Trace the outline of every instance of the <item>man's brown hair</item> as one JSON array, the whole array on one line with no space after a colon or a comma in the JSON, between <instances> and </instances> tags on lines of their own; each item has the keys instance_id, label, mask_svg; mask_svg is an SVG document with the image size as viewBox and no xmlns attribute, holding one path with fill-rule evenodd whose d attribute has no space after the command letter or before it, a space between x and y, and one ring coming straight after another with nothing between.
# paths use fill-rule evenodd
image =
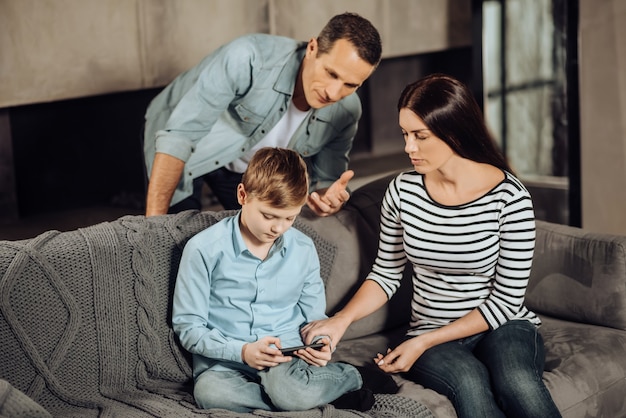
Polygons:
<instances>
[{"instance_id":1,"label":"man's brown hair","mask_svg":"<svg viewBox=\"0 0 626 418\"><path fill-rule=\"evenodd\" d=\"M318 46L318 54L322 54L329 53L337 40L344 39L350 42L355 48L359 57L371 65L375 67L379 64L382 53L382 45L379 33L370 21L354 13L347 12L332 17L319 34L317 38Z\"/></svg>"}]
</instances>

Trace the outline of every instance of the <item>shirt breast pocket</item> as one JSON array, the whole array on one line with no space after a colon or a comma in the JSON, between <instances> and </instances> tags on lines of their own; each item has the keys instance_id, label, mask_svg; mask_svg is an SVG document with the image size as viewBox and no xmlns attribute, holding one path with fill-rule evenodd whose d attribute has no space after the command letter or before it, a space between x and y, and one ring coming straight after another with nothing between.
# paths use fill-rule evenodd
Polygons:
<instances>
[{"instance_id":1,"label":"shirt breast pocket","mask_svg":"<svg viewBox=\"0 0 626 418\"><path fill-rule=\"evenodd\" d=\"M243 104L238 104L232 109L231 115L234 119L233 122L237 129L239 131L244 135L248 136L252 136L256 130L262 123L264 119L264 116L252 111Z\"/></svg>"}]
</instances>

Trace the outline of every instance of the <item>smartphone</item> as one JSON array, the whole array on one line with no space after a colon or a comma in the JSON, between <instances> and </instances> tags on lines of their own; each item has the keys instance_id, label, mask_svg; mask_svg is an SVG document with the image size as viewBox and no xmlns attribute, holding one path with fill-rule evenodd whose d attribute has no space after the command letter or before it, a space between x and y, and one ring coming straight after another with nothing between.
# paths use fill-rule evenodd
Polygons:
<instances>
[{"instance_id":1,"label":"smartphone","mask_svg":"<svg viewBox=\"0 0 626 418\"><path fill-rule=\"evenodd\" d=\"M282 348L281 351L284 356L289 356L293 355L295 351L309 347L319 350L326 344L320 343L311 343L313 344L298 346L290 347L286 348Z\"/></svg>"}]
</instances>

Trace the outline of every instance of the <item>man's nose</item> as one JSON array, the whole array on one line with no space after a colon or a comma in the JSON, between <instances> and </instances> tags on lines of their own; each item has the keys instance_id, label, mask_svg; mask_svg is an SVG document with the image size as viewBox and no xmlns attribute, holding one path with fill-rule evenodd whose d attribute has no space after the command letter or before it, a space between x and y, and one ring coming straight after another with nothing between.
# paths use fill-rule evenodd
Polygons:
<instances>
[{"instance_id":1,"label":"man's nose","mask_svg":"<svg viewBox=\"0 0 626 418\"><path fill-rule=\"evenodd\" d=\"M337 101L343 98L344 97L343 90L344 87L342 82L340 80L336 80L331 83L328 86L325 91L328 98L332 101Z\"/></svg>"}]
</instances>

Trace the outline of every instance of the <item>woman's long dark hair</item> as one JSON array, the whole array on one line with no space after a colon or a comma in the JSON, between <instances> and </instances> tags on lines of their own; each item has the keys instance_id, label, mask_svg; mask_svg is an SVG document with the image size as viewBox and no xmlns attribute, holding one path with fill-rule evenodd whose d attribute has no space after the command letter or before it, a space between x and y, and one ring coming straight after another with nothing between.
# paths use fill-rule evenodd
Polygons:
<instances>
[{"instance_id":1,"label":"woman's long dark hair","mask_svg":"<svg viewBox=\"0 0 626 418\"><path fill-rule=\"evenodd\" d=\"M486 127L482 113L473 95L467 86L453 77L443 74L432 74L406 86L401 95L398 102L398 111L405 108L410 110L418 116L430 130L434 134L445 142L456 153L462 157L481 163L487 163L507 171L512 172L511 168Z\"/></svg>"}]
</instances>

